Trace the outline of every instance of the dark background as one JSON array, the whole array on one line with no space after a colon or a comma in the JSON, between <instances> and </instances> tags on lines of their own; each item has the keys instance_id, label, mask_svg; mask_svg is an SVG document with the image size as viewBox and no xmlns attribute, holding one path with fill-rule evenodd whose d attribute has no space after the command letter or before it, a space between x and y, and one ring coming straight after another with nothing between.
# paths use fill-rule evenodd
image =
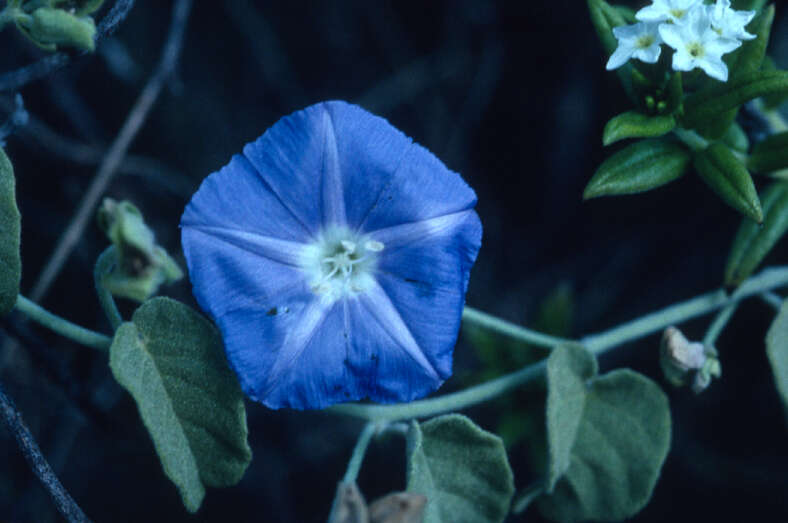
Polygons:
<instances>
[{"instance_id":1,"label":"dark background","mask_svg":"<svg viewBox=\"0 0 788 523\"><path fill-rule=\"evenodd\" d=\"M604 71L605 59L581 0L497 1L210 2L197 0L192 12L180 65L130 149L131 155L106 195L138 204L161 243L183 263L177 225L184 206L202 179L284 115L318 101L344 98L384 117L459 172L477 192L485 238L467 295L468 304L517 322L529 322L542 299L561 282L570 285L574 296L573 336L595 332L720 286L727 251L741 219L692 174L649 194L581 202L582 189L610 150L601 146L601 130L609 118L630 108L614 75ZM97 521L323 521L362 423L317 412L270 411L258 404L247 403L254 460L238 487L209 490L200 513L191 517L182 506L175 487L165 478L131 398L112 381L105 354L66 341L13 315L4 322L0 349L0 377L60 478L88 515ZM651 501L634 521L788 521L788 448L784 418L765 356L763 338L774 312L760 301L750 299L740 309L718 342L725 377L700 396L667 387L659 372L657 334L602 358L602 369L629 366L661 382L670 396L674 424L672 448ZM22 213L23 293L28 293L94 174L98 160L116 134L158 59L171 17L171 2L138 2L115 36L103 42L96 55L75 59L67 68L20 90L33 121L8 139L6 149L16 169L18 202ZM84 326L109 332L92 289L92 266L107 240L91 225L42 305ZM5 429L0 429L0 521L58 521L58 516ZM358 481L368 500L404 487L404 442L394 436L373 442ZM31 63L41 53L9 28L0 35L0 71ZM770 50L780 66L788 68L788 10L780 3ZM509 449L518 490L532 479L524 444ZM463 338L456 351L456 369L466 373L480 366ZM495 430L498 412L481 406L467 413L485 428ZM195 305L186 279L163 293ZM704 334L709 317L688 323L684 331L695 340ZM786 263L788 252L784 241L766 263ZM533 508L510 521L541 521ZM52 133L32 130L32 123L45 124Z\"/></svg>"}]
</instances>

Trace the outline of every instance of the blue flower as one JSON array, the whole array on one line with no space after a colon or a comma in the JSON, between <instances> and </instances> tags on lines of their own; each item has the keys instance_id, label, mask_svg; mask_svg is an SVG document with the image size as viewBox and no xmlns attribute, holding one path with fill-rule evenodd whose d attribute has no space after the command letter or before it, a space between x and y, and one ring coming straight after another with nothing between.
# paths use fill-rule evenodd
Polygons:
<instances>
[{"instance_id":1,"label":"blue flower","mask_svg":"<svg viewBox=\"0 0 788 523\"><path fill-rule=\"evenodd\" d=\"M369 398L377 402L407 402L436 390L451 374L452 355L458 332L469 274L481 243L481 224L475 211L476 193L426 149L416 144L384 120L348 103L334 101L316 104L280 120L220 170L207 177L186 208L181 221L182 241L196 300L220 327L228 358L247 396L272 408L321 408L334 403Z\"/></svg>"}]
</instances>

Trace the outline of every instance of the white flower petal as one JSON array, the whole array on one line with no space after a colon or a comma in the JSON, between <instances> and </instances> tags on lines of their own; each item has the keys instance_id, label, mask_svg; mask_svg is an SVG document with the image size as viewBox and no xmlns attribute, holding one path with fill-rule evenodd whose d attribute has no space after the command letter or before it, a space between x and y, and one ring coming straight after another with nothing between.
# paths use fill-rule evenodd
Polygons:
<instances>
[{"instance_id":1,"label":"white flower petal","mask_svg":"<svg viewBox=\"0 0 788 523\"><path fill-rule=\"evenodd\" d=\"M658 45L653 45L648 48L636 50L633 54L633 57L647 63L656 63L658 60L661 53L661 47Z\"/></svg>"},{"instance_id":2,"label":"white flower petal","mask_svg":"<svg viewBox=\"0 0 788 523\"><path fill-rule=\"evenodd\" d=\"M636 13L636 19L645 22L661 22L669 19L668 10L664 7L656 4L644 7Z\"/></svg>"},{"instance_id":3,"label":"white flower petal","mask_svg":"<svg viewBox=\"0 0 788 523\"><path fill-rule=\"evenodd\" d=\"M634 48L630 46L626 45L619 44L618 48L614 52L610 57L606 65L606 70L611 70L616 69L626 63L630 58L634 52Z\"/></svg>"},{"instance_id":4,"label":"white flower petal","mask_svg":"<svg viewBox=\"0 0 788 523\"><path fill-rule=\"evenodd\" d=\"M643 32L644 23L637 23L633 24L615 27L612 30L613 34L619 41L624 40L633 40L640 36Z\"/></svg>"},{"instance_id":5,"label":"white flower petal","mask_svg":"<svg viewBox=\"0 0 788 523\"><path fill-rule=\"evenodd\" d=\"M672 66L674 70L681 71L689 71L695 68L696 66L695 60L686 51L682 50L677 50L673 56Z\"/></svg>"},{"instance_id":6,"label":"white flower petal","mask_svg":"<svg viewBox=\"0 0 788 523\"><path fill-rule=\"evenodd\" d=\"M724 62L721 60L703 59L705 60L698 60L696 64L710 76L724 82L728 80L728 69Z\"/></svg>"},{"instance_id":7,"label":"white flower petal","mask_svg":"<svg viewBox=\"0 0 788 523\"><path fill-rule=\"evenodd\" d=\"M677 50L684 47L684 43L683 32L681 28L674 24L661 24L658 29L660 36L665 43L671 47Z\"/></svg>"},{"instance_id":8,"label":"white flower petal","mask_svg":"<svg viewBox=\"0 0 788 523\"><path fill-rule=\"evenodd\" d=\"M717 38L703 43L707 54L712 56L719 57L736 49L742 45L741 41L722 38Z\"/></svg>"}]
</instances>

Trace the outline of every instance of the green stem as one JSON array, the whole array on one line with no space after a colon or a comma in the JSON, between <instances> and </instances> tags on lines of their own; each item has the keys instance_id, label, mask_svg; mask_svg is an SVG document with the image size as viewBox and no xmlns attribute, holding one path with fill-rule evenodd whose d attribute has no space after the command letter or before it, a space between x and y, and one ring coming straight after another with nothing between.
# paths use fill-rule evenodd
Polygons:
<instances>
[{"instance_id":1,"label":"green stem","mask_svg":"<svg viewBox=\"0 0 788 523\"><path fill-rule=\"evenodd\" d=\"M77 325L47 311L38 305L19 294L15 306L15 310L24 314L32 320L63 336L83 345L103 350L107 350L111 344L112 338Z\"/></svg>"},{"instance_id":2,"label":"green stem","mask_svg":"<svg viewBox=\"0 0 788 523\"><path fill-rule=\"evenodd\" d=\"M685 129L678 127L673 129L673 133L686 145L693 151L697 151L705 149L709 144L710 142L695 131Z\"/></svg>"},{"instance_id":3,"label":"green stem","mask_svg":"<svg viewBox=\"0 0 788 523\"><path fill-rule=\"evenodd\" d=\"M559 344L571 341L567 339L548 335L519 326L473 308L465 306L462 315L463 321L504 335L531 344L544 347L551 348Z\"/></svg>"},{"instance_id":4,"label":"green stem","mask_svg":"<svg viewBox=\"0 0 788 523\"><path fill-rule=\"evenodd\" d=\"M377 424L373 422L368 422L359 436L348 464L346 472L343 478L343 483L352 483L356 481L363 459L371 439L377 428Z\"/></svg>"},{"instance_id":5,"label":"green stem","mask_svg":"<svg viewBox=\"0 0 788 523\"><path fill-rule=\"evenodd\" d=\"M98 258L94 268L94 282L99 301L102 308L114 332L124 322L112 295L106 287L103 282L104 277L110 273L114 267L117 259L115 246L110 246L102 252Z\"/></svg>"},{"instance_id":6,"label":"green stem","mask_svg":"<svg viewBox=\"0 0 788 523\"><path fill-rule=\"evenodd\" d=\"M721 289L671 306L595 335L587 336L579 341L597 355L615 347L638 339L668 327L708 313L778 287L788 286L788 267L767 269L743 283L736 292L729 296ZM405 404L383 405L350 403L333 406L328 411L372 420L397 420L427 417L446 412L460 410L488 400L541 377L546 365L543 360L517 371L461 391ZM511 334L515 333L516 329L508 329Z\"/></svg>"},{"instance_id":7,"label":"green stem","mask_svg":"<svg viewBox=\"0 0 788 523\"><path fill-rule=\"evenodd\" d=\"M765 292L758 295L764 302L773 307L776 311L780 311L783 303L783 299L777 294L773 292Z\"/></svg>"},{"instance_id":8,"label":"green stem","mask_svg":"<svg viewBox=\"0 0 788 523\"><path fill-rule=\"evenodd\" d=\"M707 347L713 347L722 331L729 321L735 312L738 306L739 302L733 302L723 308L717 315L709 327L703 339L703 344Z\"/></svg>"}]
</instances>

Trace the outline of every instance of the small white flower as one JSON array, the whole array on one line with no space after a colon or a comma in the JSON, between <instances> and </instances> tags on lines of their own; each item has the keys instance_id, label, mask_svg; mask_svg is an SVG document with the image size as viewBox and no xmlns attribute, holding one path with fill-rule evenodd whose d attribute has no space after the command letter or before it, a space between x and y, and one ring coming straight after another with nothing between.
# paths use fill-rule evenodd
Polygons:
<instances>
[{"instance_id":1,"label":"small white flower","mask_svg":"<svg viewBox=\"0 0 788 523\"><path fill-rule=\"evenodd\" d=\"M727 81L728 71L726 64L722 60L722 55L734 50L741 45L740 41L722 37L713 29L705 6L700 5L687 12L685 23L679 24L660 24L659 33L666 44L675 49L672 65L674 70L687 71L699 67L710 76L721 81Z\"/></svg>"},{"instance_id":2,"label":"small white flower","mask_svg":"<svg viewBox=\"0 0 788 523\"><path fill-rule=\"evenodd\" d=\"M755 11L739 11L732 9L730 0L717 0L715 4L707 6L708 12L712 27L721 37L733 39L746 40L756 39L756 35L748 33L745 29L746 25L752 20L756 13Z\"/></svg>"},{"instance_id":3,"label":"small white flower","mask_svg":"<svg viewBox=\"0 0 788 523\"><path fill-rule=\"evenodd\" d=\"M618 41L618 47L610 57L606 66L607 70L616 69L625 63L632 57L648 63L656 63L660 56L662 39L658 30L658 23L646 23L642 22L631 25L617 27L613 28L613 33Z\"/></svg>"},{"instance_id":4,"label":"small white flower","mask_svg":"<svg viewBox=\"0 0 788 523\"><path fill-rule=\"evenodd\" d=\"M699 5L703 5L703 0L654 0L652 4L639 10L636 14L636 18L641 21L648 22L661 22L670 21L676 23L681 23L692 8Z\"/></svg>"}]
</instances>

